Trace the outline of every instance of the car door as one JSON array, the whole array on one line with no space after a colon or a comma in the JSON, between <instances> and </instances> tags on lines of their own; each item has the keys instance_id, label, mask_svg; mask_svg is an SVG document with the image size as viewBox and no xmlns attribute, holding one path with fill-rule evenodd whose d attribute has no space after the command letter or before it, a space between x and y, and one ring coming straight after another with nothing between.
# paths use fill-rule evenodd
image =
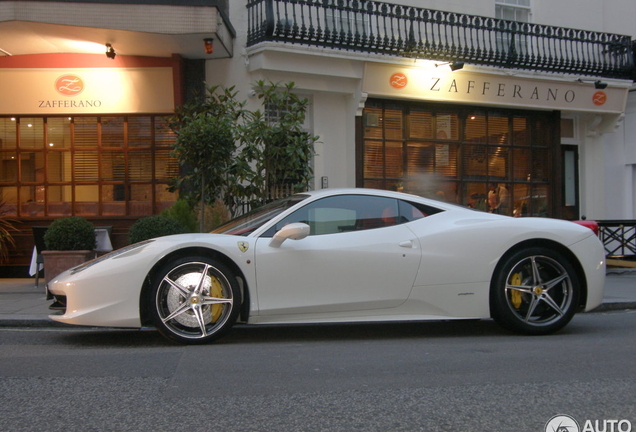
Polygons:
<instances>
[{"instance_id":1,"label":"car door","mask_svg":"<svg viewBox=\"0 0 636 432\"><path fill-rule=\"evenodd\" d=\"M361 195L343 195L326 198L310 203L284 219L257 240L255 254L259 315L279 315L310 313L331 314L355 311L392 308L400 305L408 298L420 264L421 251L415 235L404 225L398 223L398 201L394 199ZM310 226L310 235L300 240L288 239L277 247L270 244L274 233L288 223L301 222Z\"/></svg>"}]
</instances>

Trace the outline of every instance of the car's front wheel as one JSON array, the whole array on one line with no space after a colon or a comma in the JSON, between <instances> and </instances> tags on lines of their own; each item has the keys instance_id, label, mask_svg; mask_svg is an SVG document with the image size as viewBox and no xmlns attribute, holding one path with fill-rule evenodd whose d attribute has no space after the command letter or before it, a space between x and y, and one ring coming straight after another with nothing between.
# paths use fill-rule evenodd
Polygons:
<instances>
[{"instance_id":1,"label":"car's front wheel","mask_svg":"<svg viewBox=\"0 0 636 432\"><path fill-rule=\"evenodd\" d=\"M560 253L547 248L535 247L519 251L506 258L494 276L490 294L491 316L502 326L513 331L526 334L548 334L563 328L572 318L578 306L580 291L579 279L572 265Z\"/></svg>"},{"instance_id":2,"label":"car's front wheel","mask_svg":"<svg viewBox=\"0 0 636 432\"><path fill-rule=\"evenodd\" d=\"M222 336L234 325L239 312L240 292L237 280L225 265L207 257L185 257L170 262L160 270L153 285L151 310L153 321L158 331L168 338L183 343L195 344L209 342Z\"/></svg>"}]
</instances>

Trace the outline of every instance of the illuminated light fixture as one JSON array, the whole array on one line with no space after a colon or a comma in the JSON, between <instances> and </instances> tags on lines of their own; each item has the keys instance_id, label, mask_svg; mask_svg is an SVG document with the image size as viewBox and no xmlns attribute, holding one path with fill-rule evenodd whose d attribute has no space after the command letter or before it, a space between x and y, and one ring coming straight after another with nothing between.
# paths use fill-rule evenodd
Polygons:
<instances>
[{"instance_id":1,"label":"illuminated light fixture","mask_svg":"<svg viewBox=\"0 0 636 432\"><path fill-rule=\"evenodd\" d=\"M600 80L594 80L590 79L588 80L579 78L577 81L578 82L582 83L589 82L593 82L594 84L595 89L605 89L608 85L609 84Z\"/></svg>"},{"instance_id":2,"label":"illuminated light fixture","mask_svg":"<svg viewBox=\"0 0 636 432\"><path fill-rule=\"evenodd\" d=\"M439 63L435 64L435 67L449 65L451 71L461 70L464 67L465 63L461 61L457 61L455 62L447 62Z\"/></svg>"},{"instance_id":3,"label":"illuminated light fixture","mask_svg":"<svg viewBox=\"0 0 636 432\"><path fill-rule=\"evenodd\" d=\"M464 66L464 62L460 62L460 61L458 62L454 62L450 64L451 71L454 71L463 69Z\"/></svg>"},{"instance_id":4,"label":"illuminated light fixture","mask_svg":"<svg viewBox=\"0 0 636 432\"><path fill-rule=\"evenodd\" d=\"M114 49L110 43L106 43L106 50L105 55L106 53L107 58L112 59L114 60L116 56L116 53Z\"/></svg>"},{"instance_id":5,"label":"illuminated light fixture","mask_svg":"<svg viewBox=\"0 0 636 432\"><path fill-rule=\"evenodd\" d=\"M205 37L204 42L205 53L209 55L210 53L211 55L214 51L214 47L213 43L214 39L212 38L206 38Z\"/></svg>"}]
</instances>

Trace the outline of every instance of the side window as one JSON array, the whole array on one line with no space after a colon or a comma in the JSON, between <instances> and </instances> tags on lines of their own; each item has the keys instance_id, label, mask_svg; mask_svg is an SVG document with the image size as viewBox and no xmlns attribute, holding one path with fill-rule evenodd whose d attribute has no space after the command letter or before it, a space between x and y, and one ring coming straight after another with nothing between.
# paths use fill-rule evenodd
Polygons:
<instances>
[{"instance_id":1,"label":"side window","mask_svg":"<svg viewBox=\"0 0 636 432\"><path fill-rule=\"evenodd\" d=\"M310 226L310 235L318 235L340 233L392 226L399 223L398 201L394 199L362 195L340 195L326 198L310 203L287 217L266 232L263 236L270 237L278 230L289 223L302 222Z\"/></svg>"},{"instance_id":2,"label":"side window","mask_svg":"<svg viewBox=\"0 0 636 432\"><path fill-rule=\"evenodd\" d=\"M409 222L416 220L441 212L442 210L433 207L418 203L414 203L400 200L399 205L400 223L404 223Z\"/></svg>"}]
</instances>

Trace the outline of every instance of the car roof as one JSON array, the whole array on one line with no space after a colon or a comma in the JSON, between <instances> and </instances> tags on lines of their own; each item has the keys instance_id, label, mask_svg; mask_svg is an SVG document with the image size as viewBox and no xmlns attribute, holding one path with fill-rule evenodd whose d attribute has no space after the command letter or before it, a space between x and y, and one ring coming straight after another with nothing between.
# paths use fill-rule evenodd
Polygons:
<instances>
[{"instance_id":1,"label":"car roof","mask_svg":"<svg viewBox=\"0 0 636 432\"><path fill-rule=\"evenodd\" d=\"M463 209L463 207L452 204L407 193L369 188L327 188L299 193L299 195L307 195L314 199L326 196L342 195L346 195L350 194L355 195L369 195L387 197L398 199L415 201L445 210L458 209Z\"/></svg>"}]
</instances>

